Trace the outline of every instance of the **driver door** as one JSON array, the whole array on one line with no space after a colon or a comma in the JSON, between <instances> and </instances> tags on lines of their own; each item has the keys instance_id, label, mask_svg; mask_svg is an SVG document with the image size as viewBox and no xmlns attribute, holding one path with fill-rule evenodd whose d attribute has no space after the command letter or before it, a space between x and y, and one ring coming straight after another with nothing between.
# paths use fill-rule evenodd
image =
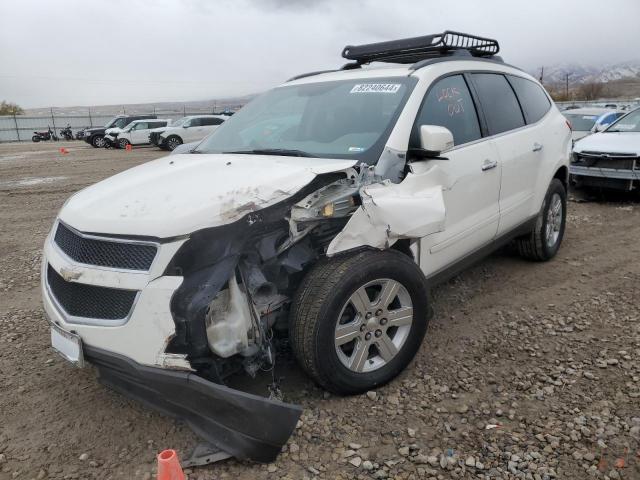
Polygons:
<instances>
[{"instance_id":1,"label":"driver door","mask_svg":"<svg viewBox=\"0 0 640 480\"><path fill-rule=\"evenodd\" d=\"M148 139L149 131L148 122L138 122L132 129L131 134L131 138L130 142L135 145L135 144L148 143Z\"/></svg>"},{"instance_id":2,"label":"driver door","mask_svg":"<svg viewBox=\"0 0 640 480\"><path fill-rule=\"evenodd\" d=\"M483 139L477 108L463 74L456 74L442 78L434 83L427 92L412 132L411 147L419 146L419 130L421 125L436 125L445 127L453 133L454 147L442 154L447 160L432 159L415 161L410 165L415 175L422 175L424 183L442 184L445 209L445 223L443 231L423 237L420 241L420 264L427 277L443 272L456 263L491 242L496 237L499 221L500 168L497 151L492 143Z\"/></svg>"}]
</instances>

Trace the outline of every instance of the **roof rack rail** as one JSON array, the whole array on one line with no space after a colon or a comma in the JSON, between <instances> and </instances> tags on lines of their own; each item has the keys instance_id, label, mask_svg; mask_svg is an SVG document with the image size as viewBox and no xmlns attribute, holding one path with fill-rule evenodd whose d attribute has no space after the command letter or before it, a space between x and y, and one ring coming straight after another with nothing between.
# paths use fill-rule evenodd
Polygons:
<instances>
[{"instance_id":1,"label":"roof rack rail","mask_svg":"<svg viewBox=\"0 0 640 480\"><path fill-rule=\"evenodd\" d=\"M347 59L355 61L360 65L376 61L380 62L401 63L414 63L427 59L451 55L464 52L476 57L490 57L498 53L500 49L497 40L448 30L442 33L391 41L354 46L347 46L343 49L342 56Z\"/></svg>"}]
</instances>

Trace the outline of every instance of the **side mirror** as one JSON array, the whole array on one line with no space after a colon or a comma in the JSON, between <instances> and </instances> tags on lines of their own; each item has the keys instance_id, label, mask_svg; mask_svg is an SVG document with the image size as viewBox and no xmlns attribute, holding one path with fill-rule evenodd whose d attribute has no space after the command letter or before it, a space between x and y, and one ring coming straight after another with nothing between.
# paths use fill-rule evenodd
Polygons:
<instances>
[{"instance_id":1,"label":"side mirror","mask_svg":"<svg viewBox=\"0 0 640 480\"><path fill-rule=\"evenodd\" d=\"M416 151L413 152L424 158L438 158L442 152L446 151L454 146L454 141L452 132L445 127L433 125L421 125L419 134L420 148Z\"/></svg>"},{"instance_id":2,"label":"side mirror","mask_svg":"<svg viewBox=\"0 0 640 480\"><path fill-rule=\"evenodd\" d=\"M597 132L601 132L605 130L609 125L610 124L596 124L595 127L594 131Z\"/></svg>"},{"instance_id":3,"label":"side mirror","mask_svg":"<svg viewBox=\"0 0 640 480\"><path fill-rule=\"evenodd\" d=\"M183 123L182 128L187 128L190 126L188 124L184 124Z\"/></svg>"}]
</instances>

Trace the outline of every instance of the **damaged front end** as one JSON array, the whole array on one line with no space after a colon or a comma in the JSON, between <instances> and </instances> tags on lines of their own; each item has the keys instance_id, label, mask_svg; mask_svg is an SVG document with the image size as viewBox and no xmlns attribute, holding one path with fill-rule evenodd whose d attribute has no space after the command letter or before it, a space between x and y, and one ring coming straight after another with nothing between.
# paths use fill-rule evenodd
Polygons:
<instances>
[{"instance_id":1,"label":"damaged front end","mask_svg":"<svg viewBox=\"0 0 640 480\"><path fill-rule=\"evenodd\" d=\"M228 388L226 384L235 373L244 372L254 378L259 370L273 370L277 350L286 345L291 301L305 274L322 257L365 247L385 249L404 239L408 243L443 228L444 216L441 179L436 171L418 175L409 172L393 181L378 174L375 167L363 164L338 172L320 174L294 195L273 205L247 212L231 223L196 231L182 244L163 272L163 277L181 277L182 281L171 297L170 308L176 331L168 342L162 356L169 362L176 358L182 361L168 366L171 370L140 365L123 356L88 347L86 357L99 368L104 383L182 420L209 443L238 458L266 462L273 461L294 429L302 410L297 406L281 402L277 387L271 389L270 399ZM433 182L425 182L424 175L434 178Z\"/></svg>"}]
</instances>

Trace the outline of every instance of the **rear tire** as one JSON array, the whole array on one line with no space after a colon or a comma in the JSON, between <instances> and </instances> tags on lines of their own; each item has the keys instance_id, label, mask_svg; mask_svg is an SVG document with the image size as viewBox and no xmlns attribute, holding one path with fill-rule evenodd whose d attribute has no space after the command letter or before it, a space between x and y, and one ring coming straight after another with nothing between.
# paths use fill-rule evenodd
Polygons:
<instances>
[{"instance_id":1,"label":"rear tire","mask_svg":"<svg viewBox=\"0 0 640 480\"><path fill-rule=\"evenodd\" d=\"M32 141L36 143L40 142L41 138L39 137L41 136L36 135L32 136Z\"/></svg>"},{"instance_id":2,"label":"rear tire","mask_svg":"<svg viewBox=\"0 0 640 480\"><path fill-rule=\"evenodd\" d=\"M515 240L520 255L527 259L535 261L548 261L555 256L562 242L566 225L566 191L562 182L558 179L554 178L551 183L546 194L542 207L536 219L535 226L529 234Z\"/></svg>"},{"instance_id":3,"label":"rear tire","mask_svg":"<svg viewBox=\"0 0 640 480\"><path fill-rule=\"evenodd\" d=\"M103 136L101 135L97 135L92 138L91 143L94 148L102 148L105 146L106 142Z\"/></svg>"},{"instance_id":4,"label":"rear tire","mask_svg":"<svg viewBox=\"0 0 640 480\"><path fill-rule=\"evenodd\" d=\"M406 255L395 251L368 251L327 259L313 267L305 277L296 294L292 305L289 335L293 351L299 363L309 376L325 389L338 394L356 394L375 388L392 380L408 365L418 351L426 331L429 313L428 291L424 275L417 265Z\"/></svg>"}]
</instances>

